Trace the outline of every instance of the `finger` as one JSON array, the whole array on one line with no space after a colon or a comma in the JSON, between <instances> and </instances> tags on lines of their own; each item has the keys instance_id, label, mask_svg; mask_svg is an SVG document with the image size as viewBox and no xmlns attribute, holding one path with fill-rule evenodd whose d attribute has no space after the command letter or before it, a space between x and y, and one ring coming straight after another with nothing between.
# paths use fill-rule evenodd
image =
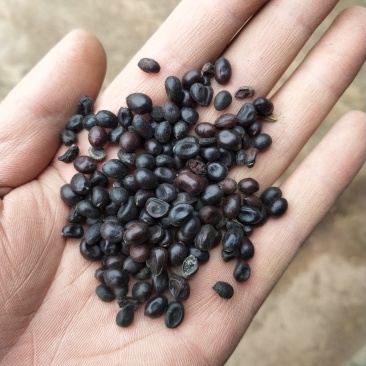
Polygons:
<instances>
[{"instance_id":1,"label":"finger","mask_svg":"<svg viewBox=\"0 0 366 366\"><path fill-rule=\"evenodd\" d=\"M89 95L94 98L97 96L103 80L106 68L106 63L104 51L98 40L91 35L83 31L74 31L69 34L56 45L40 62L10 93L0 106L0 187L16 187L36 177L46 166L50 161L60 145L60 132L69 116L75 113L78 100L83 95Z\"/></svg>"},{"instance_id":2,"label":"finger","mask_svg":"<svg viewBox=\"0 0 366 366\"><path fill-rule=\"evenodd\" d=\"M277 123L267 123L262 129L272 137L273 144L267 151L259 155L255 166L252 170L236 168L232 172L233 178L240 179L245 175L251 176L261 182L261 186L265 187L270 185L282 175L307 141L326 116L355 77L364 62L366 55L366 50L363 46L366 42L366 34L365 9L360 7L346 9L340 14L327 32L308 55L303 62L281 89L276 93L272 99L278 119Z\"/></svg>"},{"instance_id":3,"label":"finger","mask_svg":"<svg viewBox=\"0 0 366 366\"><path fill-rule=\"evenodd\" d=\"M262 0L258 1L252 0L246 1L228 0L230 1L210 0L197 1L191 0L184 0L176 8L164 23L136 55L132 59L125 69L120 73L103 94L98 102L98 108L101 109L106 107L113 110L117 109L125 102L124 98L129 94L137 90L151 95L154 102L160 102L165 94L164 87L165 78L170 75L182 76L184 72L196 67L202 67L202 62L214 61L222 52L231 40L244 24L266 1ZM137 64L142 57L149 57L157 60L162 66L161 72L157 74L145 74L138 69Z\"/></svg>"}]
</instances>

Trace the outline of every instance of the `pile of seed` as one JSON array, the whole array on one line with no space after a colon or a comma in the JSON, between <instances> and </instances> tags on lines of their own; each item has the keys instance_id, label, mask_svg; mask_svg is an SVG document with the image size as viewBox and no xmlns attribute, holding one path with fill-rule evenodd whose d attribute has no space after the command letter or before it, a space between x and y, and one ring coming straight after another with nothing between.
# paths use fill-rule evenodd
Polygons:
<instances>
[{"instance_id":1,"label":"pile of seed","mask_svg":"<svg viewBox=\"0 0 366 366\"><path fill-rule=\"evenodd\" d=\"M180 79L174 76L167 77L165 81L167 100L164 105L153 105L151 98L143 93L133 93L126 98L127 107L121 107L117 115L105 109L93 114L93 101L87 95L80 99L77 113L68 120L62 132L62 142L70 147L58 160L73 164L77 172L69 183L61 187L61 199L71 207L62 235L67 238L81 238L80 253L87 260L100 261L101 265L94 274L99 283L96 288L96 294L103 302L116 300L121 308L116 317L117 324L124 327L132 323L135 310L144 303L144 314L152 319L164 315L167 327L175 328L182 322L184 315L183 303L190 295L189 278L195 275L201 265L209 260L211 249L221 244L221 253L224 261L238 260L232 277L239 282L246 281L250 275L250 267L247 261L254 255L254 245L248 237L257 226L263 225L269 216L280 216L287 210L287 203L278 187L269 187L258 197L259 183L250 177L237 181L227 177L230 168L236 165L243 166L243 172L254 165L259 152L268 148L273 141L269 135L261 132L262 121L272 117L273 106L270 100L260 97L251 102L245 102L237 113L223 113L213 123L203 122L197 124L199 117L196 107L213 105L219 111L227 109L232 101L232 94L224 89L215 95L210 81L213 76L220 85L226 84L232 75L229 61L222 57L214 64L206 63L201 70L190 70ZM90 147L87 155L79 155L77 132L87 129ZM212 287L222 298L229 298L234 294L231 284L219 281ZM152 59L142 59L138 65L145 72L160 72L160 65ZM99 170L98 162L106 159L106 147L119 145L117 157L104 162ZM249 87L242 87L234 94L238 98L253 97L254 91ZM132 276L135 282L130 290L129 285Z\"/></svg>"}]
</instances>

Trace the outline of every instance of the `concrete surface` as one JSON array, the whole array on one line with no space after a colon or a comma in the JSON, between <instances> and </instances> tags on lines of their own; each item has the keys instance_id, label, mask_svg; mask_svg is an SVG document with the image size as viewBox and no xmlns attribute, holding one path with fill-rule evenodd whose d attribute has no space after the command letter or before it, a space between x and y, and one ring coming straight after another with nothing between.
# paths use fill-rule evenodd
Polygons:
<instances>
[{"instance_id":1,"label":"concrete surface","mask_svg":"<svg viewBox=\"0 0 366 366\"><path fill-rule=\"evenodd\" d=\"M365 179L366 171L365 166L319 226L309 238L274 290L256 316L248 331L226 365L231 366L239 365L256 366L294 365L301 366L319 365L328 366L356 366L366 365L365 332L366 277L365 248ZM167 16L179 1L175 0L151 1L135 0L103 1L81 0L77 1L69 0L2 0L0 7L0 100L60 38L70 30L79 27L89 30L99 38L106 49L108 60L108 68L105 85L107 85ZM366 72L364 68L304 149L289 171L293 169L319 140L331 124L345 112L354 109L365 109L365 80ZM341 3L313 36L282 81L296 65L329 25L336 14L344 7L365 2L349 0Z\"/></svg>"}]
</instances>

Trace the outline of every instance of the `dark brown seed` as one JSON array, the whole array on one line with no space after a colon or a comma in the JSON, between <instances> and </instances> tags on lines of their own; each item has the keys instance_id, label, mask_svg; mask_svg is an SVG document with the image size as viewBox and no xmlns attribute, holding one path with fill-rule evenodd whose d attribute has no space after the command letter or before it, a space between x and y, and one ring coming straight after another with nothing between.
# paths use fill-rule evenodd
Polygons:
<instances>
[{"instance_id":1,"label":"dark brown seed","mask_svg":"<svg viewBox=\"0 0 366 366\"><path fill-rule=\"evenodd\" d=\"M198 196L207 185L208 183L206 176L198 175L190 171L187 171L179 173L175 179L173 184L181 190L186 192L193 196Z\"/></svg>"},{"instance_id":2,"label":"dark brown seed","mask_svg":"<svg viewBox=\"0 0 366 366\"><path fill-rule=\"evenodd\" d=\"M223 191L225 196L233 193L236 191L237 187L237 183L234 179L230 178L225 178L225 179L219 182L218 181L218 185Z\"/></svg>"},{"instance_id":3,"label":"dark brown seed","mask_svg":"<svg viewBox=\"0 0 366 366\"><path fill-rule=\"evenodd\" d=\"M213 289L217 292L219 296L225 299L229 299L233 296L234 292L234 290L232 286L228 283L223 281L218 281L213 287Z\"/></svg>"},{"instance_id":4,"label":"dark brown seed","mask_svg":"<svg viewBox=\"0 0 366 366\"><path fill-rule=\"evenodd\" d=\"M224 213L226 217L231 218L231 219L236 218L239 213L240 208L241 204L241 197L239 193L232 193L234 194L227 195L223 200L222 207L223 213Z\"/></svg>"},{"instance_id":5,"label":"dark brown seed","mask_svg":"<svg viewBox=\"0 0 366 366\"><path fill-rule=\"evenodd\" d=\"M255 93L254 89L252 87L248 86L244 86L238 88L235 93L235 97L239 99L243 99L248 97L252 97Z\"/></svg>"},{"instance_id":6,"label":"dark brown seed","mask_svg":"<svg viewBox=\"0 0 366 366\"><path fill-rule=\"evenodd\" d=\"M196 236L194 240L195 246L199 249L203 251L207 251L211 249L212 248L214 244L216 231L214 227L209 224L207 224L202 226L200 230Z\"/></svg>"},{"instance_id":7,"label":"dark brown seed","mask_svg":"<svg viewBox=\"0 0 366 366\"><path fill-rule=\"evenodd\" d=\"M86 174L90 174L96 171L97 167L94 161L91 157L84 155L75 158L74 163L74 167L78 172Z\"/></svg>"},{"instance_id":8,"label":"dark brown seed","mask_svg":"<svg viewBox=\"0 0 366 366\"><path fill-rule=\"evenodd\" d=\"M130 246L130 255L132 259L136 262L141 263L145 263L146 261L149 257L149 252L150 250L148 245L142 244L140 245L136 245Z\"/></svg>"},{"instance_id":9,"label":"dark brown seed","mask_svg":"<svg viewBox=\"0 0 366 366\"><path fill-rule=\"evenodd\" d=\"M221 209L215 206L203 206L199 211L198 216L203 224L210 224L216 226L220 221L222 217L223 213Z\"/></svg>"},{"instance_id":10,"label":"dark brown seed","mask_svg":"<svg viewBox=\"0 0 366 366\"><path fill-rule=\"evenodd\" d=\"M184 308L183 304L179 301L173 301L168 305L165 317L165 323L168 328L175 328L179 326L183 320L184 316Z\"/></svg>"},{"instance_id":11,"label":"dark brown seed","mask_svg":"<svg viewBox=\"0 0 366 366\"><path fill-rule=\"evenodd\" d=\"M108 136L106 131L103 127L99 126L94 126L89 130L88 137L89 143L94 147L101 147L105 146L108 140Z\"/></svg>"},{"instance_id":12,"label":"dark brown seed","mask_svg":"<svg viewBox=\"0 0 366 366\"><path fill-rule=\"evenodd\" d=\"M202 122L195 127L195 131L198 136L204 138L214 137L217 131L215 125L212 124L208 122Z\"/></svg>"},{"instance_id":13,"label":"dark brown seed","mask_svg":"<svg viewBox=\"0 0 366 366\"><path fill-rule=\"evenodd\" d=\"M240 149L242 145L242 141L240 136L238 132L232 129L222 129L218 134L218 139L217 141L218 145L226 149L235 151Z\"/></svg>"},{"instance_id":14,"label":"dark brown seed","mask_svg":"<svg viewBox=\"0 0 366 366\"><path fill-rule=\"evenodd\" d=\"M142 114L149 113L152 109L152 101L150 97L145 94L141 93L132 93L126 98L126 102L129 109L133 112L134 112L138 114Z\"/></svg>"},{"instance_id":15,"label":"dark brown seed","mask_svg":"<svg viewBox=\"0 0 366 366\"><path fill-rule=\"evenodd\" d=\"M251 270L249 265L246 261L242 260L240 260L236 266L233 273L235 279L239 282L243 282L249 279L251 272Z\"/></svg>"},{"instance_id":16,"label":"dark brown seed","mask_svg":"<svg viewBox=\"0 0 366 366\"><path fill-rule=\"evenodd\" d=\"M251 178L243 178L245 179L241 179L238 183L238 187L240 191L248 195L250 195L258 191L259 189L259 184L255 179Z\"/></svg>"},{"instance_id":17,"label":"dark brown seed","mask_svg":"<svg viewBox=\"0 0 366 366\"><path fill-rule=\"evenodd\" d=\"M160 70L160 66L158 62L153 59L149 58L142 58L138 63L138 67L143 71L147 73L158 73Z\"/></svg>"},{"instance_id":18,"label":"dark brown seed","mask_svg":"<svg viewBox=\"0 0 366 366\"><path fill-rule=\"evenodd\" d=\"M149 233L149 227L146 223L142 222L136 222L130 226L126 229L123 236L123 240L129 245L139 245L144 243L147 242Z\"/></svg>"},{"instance_id":19,"label":"dark brown seed","mask_svg":"<svg viewBox=\"0 0 366 366\"><path fill-rule=\"evenodd\" d=\"M221 129L224 128L231 128L235 126L237 122L237 119L235 114L230 113L226 113L219 116L214 123L216 127Z\"/></svg>"},{"instance_id":20,"label":"dark brown seed","mask_svg":"<svg viewBox=\"0 0 366 366\"><path fill-rule=\"evenodd\" d=\"M214 107L217 111L221 111L225 109L230 105L232 101L232 97L230 93L226 90L223 90L216 94L216 95L214 99Z\"/></svg>"},{"instance_id":21,"label":"dark brown seed","mask_svg":"<svg viewBox=\"0 0 366 366\"><path fill-rule=\"evenodd\" d=\"M214 75L215 79L219 84L223 85L228 83L231 77L231 73L232 73L230 62L225 58L224 57L220 57L215 63L214 71Z\"/></svg>"},{"instance_id":22,"label":"dark brown seed","mask_svg":"<svg viewBox=\"0 0 366 366\"><path fill-rule=\"evenodd\" d=\"M58 157L58 160L63 162L66 163L70 163L78 156L79 152L79 148L77 145L73 145L68 148L68 149L64 154Z\"/></svg>"}]
</instances>

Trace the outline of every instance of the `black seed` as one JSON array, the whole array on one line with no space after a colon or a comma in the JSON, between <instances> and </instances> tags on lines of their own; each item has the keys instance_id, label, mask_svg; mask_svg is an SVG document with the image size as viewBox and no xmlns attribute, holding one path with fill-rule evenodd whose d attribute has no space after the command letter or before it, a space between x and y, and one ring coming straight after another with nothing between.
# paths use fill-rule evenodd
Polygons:
<instances>
[{"instance_id":1,"label":"black seed","mask_svg":"<svg viewBox=\"0 0 366 366\"><path fill-rule=\"evenodd\" d=\"M92 160L98 161L102 161L106 159L106 152L104 148L101 148L89 147L88 152L90 157L94 159Z\"/></svg>"},{"instance_id":2,"label":"black seed","mask_svg":"<svg viewBox=\"0 0 366 366\"><path fill-rule=\"evenodd\" d=\"M113 128L117 127L118 123L118 119L116 115L112 112L107 110L99 110L95 115L95 116L97 120L97 125L102 127L109 128Z\"/></svg>"},{"instance_id":3,"label":"black seed","mask_svg":"<svg viewBox=\"0 0 366 366\"><path fill-rule=\"evenodd\" d=\"M201 250L206 251L210 250L213 246L214 244L216 231L214 227L210 224L207 224L203 225L198 233L195 238L194 241L196 247Z\"/></svg>"},{"instance_id":4,"label":"black seed","mask_svg":"<svg viewBox=\"0 0 366 366\"><path fill-rule=\"evenodd\" d=\"M62 236L66 238L80 238L83 236L84 232L83 228L81 225L72 223L73 224L68 224L62 228Z\"/></svg>"},{"instance_id":5,"label":"black seed","mask_svg":"<svg viewBox=\"0 0 366 366\"><path fill-rule=\"evenodd\" d=\"M139 114L136 114L133 119L132 124L133 131L134 131L143 139L147 139L151 138L154 134L154 133L153 129L149 121Z\"/></svg>"},{"instance_id":6,"label":"black seed","mask_svg":"<svg viewBox=\"0 0 366 366\"><path fill-rule=\"evenodd\" d=\"M95 290L97 295L99 298L101 300L105 302L109 302L113 301L116 297L113 290L111 288L104 284L101 284L97 286Z\"/></svg>"},{"instance_id":7,"label":"black seed","mask_svg":"<svg viewBox=\"0 0 366 366\"><path fill-rule=\"evenodd\" d=\"M138 208L135 204L134 199L132 196L128 198L127 202L123 203L118 210L117 215L119 221L123 224L127 223L137 218L138 216Z\"/></svg>"},{"instance_id":8,"label":"black seed","mask_svg":"<svg viewBox=\"0 0 366 366\"><path fill-rule=\"evenodd\" d=\"M240 209L239 213L237 217L238 221L242 223L243 224L249 225L253 225L261 221L262 217L261 212L260 210L250 206L244 205L240 207Z\"/></svg>"},{"instance_id":9,"label":"black seed","mask_svg":"<svg viewBox=\"0 0 366 366\"><path fill-rule=\"evenodd\" d=\"M110 159L110 160L103 164L102 166L102 170L104 174L108 177L113 178L118 180L122 180L128 173L128 167L124 164L118 159Z\"/></svg>"},{"instance_id":10,"label":"black seed","mask_svg":"<svg viewBox=\"0 0 366 366\"><path fill-rule=\"evenodd\" d=\"M279 216L283 215L286 211L288 207L288 204L286 199L282 197L281 197L273 200L268 206L268 213L272 216L278 217Z\"/></svg>"},{"instance_id":11,"label":"black seed","mask_svg":"<svg viewBox=\"0 0 366 366\"><path fill-rule=\"evenodd\" d=\"M97 120L95 116L96 115L91 114L90 115L86 115L83 119L83 127L88 131L93 127L97 125Z\"/></svg>"},{"instance_id":12,"label":"black seed","mask_svg":"<svg viewBox=\"0 0 366 366\"><path fill-rule=\"evenodd\" d=\"M183 95L182 86L180 81L177 77L173 76L170 76L166 78L165 83L165 88L168 99L172 102L178 105L180 105L183 99Z\"/></svg>"},{"instance_id":13,"label":"black seed","mask_svg":"<svg viewBox=\"0 0 366 366\"><path fill-rule=\"evenodd\" d=\"M122 240L124 231L122 226L115 222L109 221L105 221L101 227L100 232L102 237L109 242L113 243L117 243L121 241Z\"/></svg>"},{"instance_id":14,"label":"black seed","mask_svg":"<svg viewBox=\"0 0 366 366\"><path fill-rule=\"evenodd\" d=\"M90 179L91 187L99 186L102 187L106 188L108 186L109 182L109 180L107 176L103 173L99 171L95 171L91 176Z\"/></svg>"},{"instance_id":15,"label":"black seed","mask_svg":"<svg viewBox=\"0 0 366 366\"><path fill-rule=\"evenodd\" d=\"M207 76L212 77L214 75L214 71L215 65L210 62L209 62L205 64L204 65L202 68L202 74Z\"/></svg>"},{"instance_id":16,"label":"black seed","mask_svg":"<svg viewBox=\"0 0 366 366\"><path fill-rule=\"evenodd\" d=\"M152 318L156 318L160 317L164 313L168 306L168 300L166 296L162 294L158 294L149 299L145 306L144 313L144 315L149 317Z\"/></svg>"},{"instance_id":17,"label":"black seed","mask_svg":"<svg viewBox=\"0 0 366 366\"><path fill-rule=\"evenodd\" d=\"M129 226L129 227L125 229L125 231L123 235L123 239L127 245L139 245L144 243L148 240L149 232L149 227L146 223L137 221Z\"/></svg>"},{"instance_id":18,"label":"black seed","mask_svg":"<svg viewBox=\"0 0 366 366\"><path fill-rule=\"evenodd\" d=\"M146 302L151 296L153 288L152 284L150 282L146 281L141 281L135 283L132 288L132 294L133 298L137 300L139 304L140 303Z\"/></svg>"},{"instance_id":19,"label":"black seed","mask_svg":"<svg viewBox=\"0 0 366 366\"><path fill-rule=\"evenodd\" d=\"M164 119L170 123L174 123L178 121L180 117L180 110L179 108L175 103L171 102L166 102L163 106L163 111Z\"/></svg>"},{"instance_id":20,"label":"black seed","mask_svg":"<svg viewBox=\"0 0 366 366\"><path fill-rule=\"evenodd\" d=\"M227 176L228 172L228 168L223 164L219 162L211 162L206 165L207 169L207 177L214 181L222 181Z\"/></svg>"},{"instance_id":21,"label":"black seed","mask_svg":"<svg viewBox=\"0 0 366 366\"><path fill-rule=\"evenodd\" d=\"M155 292L159 294L165 292L166 289L167 291L169 284L169 277L167 272L164 268L159 275L156 275L152 274L152 284Z\"/></svg>"},{"instance_id":22,"label":"black seed","mask_svg":"<svg viewBox=\"0 0 366 366\"><path fill-rule=\"evenodd\" d=\"M243 233L242 230L228 229L225 233L223 237L222 242L223 250L228 253L238 252L239 249L242 242L243 237Z\"/></svg>"},{"instance_id":23,"label":"black seed","mask_svg":"<svg viewBox=\"0 0 366 366\"><path fill-rule=\"evenodd\" d=\"M127 327L133 322L134 316L134 310L132 306L127 306L123 308L117 313L116 320L116 324L119 326L123 327Z\"/></svg>"},{"instance_id":24,"label":"black seed","mask_svg":"<svg viewBox=\"0 0 366 366\"><path fill-rule=\"evenodd\" d=\"M183 320L184 316L184 308L183 304L179 301L173 301L168 305L167 310L165 317L165 323L168 328L175 328L179 326Z\"/></svg>"},{"instance_id":25,"label":"black seed","mask_svg":"<svg viewBox=\"0 0 366 366\"><path fill-rule=\"evenodd\" d=\"M246 238L248 237L243 237L242 242L240 246L240 250L239 255L240 253L240 259L245 260L249 259L253 257L255 252L254 246L250 239Z\"/></svg>"},{"instance_id":26,"label":"black seed","mask_svg":"<svg viewBox=\"0 0 366 366\"><path fill-rule=\"evenodd\" d=\"M259 97L253 101L253 104L258 114L265 117L271 115L273 111L274 107L272 102L268 99L263 97Z\"/></svg>"},{"instance_id":27,"label":"black seed","mask_svg":"<svg viewBox=\"0 0 366 366\"><path fill-rule=\"evenodd\" d=\"M191 86L190 90L190 94L193 100L197 102L200 106L207 106L211 103L213 96L213 88L210 86L204 86L204 85L200 83L196 83Z\"/></svg>"},{"instance_id":28,"label":"black seed","mask_svg":"<svg viewBox=\"0 0 366 366\"><path fill-rule=\"evenodd\" d=\"M193 108L185 107L183 107L180 112L181 114L181 118L182 120L190 125L195 125L199 118L199 115L197 111Z\"/></svg>"},{"instance_id":29,"label":"black seed","mask_svg":"<svg viewBox=\"0 0 366 366\"><path fill-rule=\"evenodd\" d=\"M66 184L61 187L60 192L62 200L68 205L71 206L75 205L80 201L84 199L84 198L82 195L78 194L72 189L70 184Z\"/></svg>"},{"instance_id":30,"label":"black seed","mask_svg":"<svg viewBox=\"0 0 366 366\"><path fill-rule=\"evenodd\" d=\"M112 288L118 287L122 287L127 285L130 279L128 272L124 269L110 268L108 268L104 271L103 276L106 285Z\"/></svg>"},{"instance_id":31,"label":"black seed","mask_svg":"<svg viewBox=\"0 0 366 366\"><path fill-rule=\"evenodd\" d=\"M191 205L182 203L183 204L178 204L172 207L168 215L170 221L173 226L179 226L190 219L192 217L194 209Z\"/></svg>"},{"instance_id":32,"label":"black seed","mask_svg":"<svg viewBox=\"0 0 366 366\"><path fill-rule=\"evenodd\" d=\"M237 120L239 125L245 128L249 126L251 124L256 120L257 113L255 107L250 103L244 103L237 114Z\"/></svg>"},{"instance_id":33,"label":"black seed","mask_svg":"<svg viewBox=\"0 0 366 366\"><path fill-rule=\"evenodd\" d=\"M92 113L93 109L93 99L88 96L82 96L79 101L78 104L78 114L80 114L84 116L86 116Z\"/></svg>"},{"instance_id":34,"label":"black seed","mask_svg":"<svg viewBox=\"0 0 366 366\"><path fill-rule=\"evenodd\" d=\"M272 143L272 139L268 134L264 133L259 133L253 140L253 147L258 149L259 150L263 150L269 147Z\"/></svg>"},{"instance_id":35,"label":"black seed","mask_svg":"<svg viewBox=\"0 0 366 366\"><path fill-rule=\"evenodd\" d=\"M150 113L151 118L155 121L157 122L161 122L164 121L163 107L158 105L152 107L152 111Z\"/></svg>"},{"instance_id":36,"label":"black seed","mask_svg":"<svg viewBox=\"0 0 366 366\"><path fill-rule=\"evenodd\" d=\"M195 247L189 247L189 249L190 255L194 255L197 259L199 263L204 263L208 261L210 257L209 251L203 251Z\"/></svg>"},{"instance_id":37,"label":"black seed","mask_svg":"<svg viewBox=\"0 0 366 366\"><path fill-rule=\"evenodd\" d=\"M269 187L263 191L260 197L261 201L266 205L268 205L273 201L278 198L279 198L282 196L282 192L280 188L278 187Z\"/></svg>"},{"instance_id":38,"label":"black seed","mask_svg":"<svg viewBox=\"0 0 366 366\"><path fill-rule=\"evenodd\" d=\"M198 69L193 69L188 71L183 75L182 80L182 85L184 89L189 90L192 85L197 82L201 82L202 74L201 76L201 71Z\"/></svg>"},{"instance_id":39,"label":"black seed","mask_svg":"<svg viewBox=\"0 0 366 366\"><path fill-rule=\"evenodd\" d=\"M79 214L87 218L93 219L97 219L102 215L102 211L97 207L93 205L91 201L87 200L80 200L76 205L76 209Z\"/></svg>"},{"instance_id":40,"label":"black seed","mask_svg":"<svg viewBox=\"0 0 366 366\"><path fill-rule=\"evenodd\" d=\"M241 148L242 145L242 141L240 136L238 132L232 129L222 129L218 134L218 139L217 141L218 145L226 149L235 151Z\"/></svg>"},{"instance_id":41,"label":"black seed","mask_svg":"<svg viewBox=\"0 0 366 366\"><path fill-rule=\"evenodd\" d=\"M172 128L171 124L167 121L164 121L159 123L155 129L154 134L155 139L159 142L163 144L164 144L170 141L171 138Z\"/></svg>"},{"instance_id":42,"label":"black seed","mask_svg":"<svg viewBox=\"0 0 366 366\"><path fill-rule=\"evenodd\" d=\"M213 287L213 289L217 292L219 296L226 299L230 299L233 295L234 294L234 290L232 286L228 283L223 281L218 281Z\"/></svg>"},{"instance_id":43,"label":"black seed","mask_svg":"<svg viewBox=\"0 0 366 366\"><path fill-rule=\"evenodd\" d=\"M89 245L94 245L96 244L100 241L101 237L100 229L102 225L102 223L96 223L88 228L85 235L86 244Z\"/></svg>"},{"instance_id":44,"label":"black seed","mask_svg":"<svg viewBox=\"0 0 366 366\"><path fill-rule=\"evenodd\" d=\"M242 260L240 260L236 266L233 273L235 279L239 282L243 282L249 279L251 272L251 270L249 265L246 261Z\"/></svg>"},{"instance_id":45,"label":"black seed","mask_svg":"<svg viewBox=\"0 0 366 366\"><path fill-rule=\"evenodd\" d=\"M139 304L137 300L130 296L127 296L126 295L119 297L117 300L117 302L120 308L132 307L134 311L135 310L139 307Z\"/></svg>"},{"instance_id":46,"label":"black seed","mask_svg":"<svg viewBox=\"0 0 366 366\"><path fill-rule=\"evenodd\" d=\"M258 151L259 150L253 147L246 150L246 162L245 162L248 168L249 168L253 167L256 161L256 158Z\"/></svg>"},{"instance_id":47,"label":"black seed","mask_svg":"<svg viewBox=\"0 0 366 366\"><path fill-rule=\"evenodd\" d=\"M135 162L135 167L138 168L146 168L150 170L154 169L156 165L156 161L155 157L151 155L146 153L142 153L137 156Z\"/></svg>"},{"instance_id":48,"label":"black seed","mask_svg":"<svg viewBox=\"0 0 366 366\"><path fill-rule=\"evenodd\" d=\"M79 147L76 145L72 145L64 154L58 157L58 160L63 162L66 163L70 163L78 156L79 152Z\"/></svg>"},{"instance_id":49,"label":"black seed","mask_svg":"<svg viewBox=\"0 0 366 366\"><path fill-rule=\"evenodd\" d=\"M214 107L217 111L221 111L225 109L230 105L232 101L232 97L230 93L227 90L223 90L216 94L216 95L214 99Z\"/></svg>"},{"instance_id":50,"label":"black seed","mask_svg":"<svg viewBox=\"0 0 366 366\"><path fill-rule=\"evenodd\" d=\"M71 189L72 187L73 191L79 194L84 195L88 193L91 187L89 179L82 173L76 173L71 179L70 183Z\"/></svg>"},{"instance_id":51,"label":"black seed","mask_svg":"<svg viewBox=\"0 0 366 366\"><path fill-rule=\"evenodd\" d=\"M127 105L129 109L133 112L138 114L142 114L149 113L152 109L152 101L150 97L145 94L141 93L131 93L126 99Z\"/></svg>"},{"instance_id":52,"label":"black seed","mask_svg":"<svg viewBox=\"0 0 366 366\"><path fill-rule=\"evenodd\" d=\"M61 138L64 145L69 146L75 144L77 140L77 136L76 136L75 132L72 131L68 129L64 128L61 132Z\"/></svg>"},{"instance_id":53,"label":"black seed","mask_svg":"<svg viewBox=\"0 0 366 366\"><path fill-rule=\"evenodd\" d=\"M160 66L158 62L153 59L149 58L142 58L138 63L138 67L143 71L147 73L158 73L160 70Z\"/></svg>"},{"instance_id":54,"label":"black seed","mask_svg":"<svg viewBox=\"0 0 366 366\"><path fill-rule=\"evenodd\" d=\"M226 58L222 57L216 60L214 67L214 75L215 79L219 84L223 85L228 83L231 77L232 72L230 63Z\"/></svg>"},{"instance_id":55,"label":"black seed","mask_svg":"<svg viewBox=\"0 0 366 366\"><path fill-rule=\"evenodd\" d=\"M101 260L104 254L101 250L99 246L100 245L87 245L86 241L83 239L80 243L79 250L80 248L80 253L86 260L93 261L97 261Z\"/></svg>"},{"instance_id":56,"label":"black seed","mask_svg":"<svg viewBox=\"0 0 366 366\"><path fill-rule=\"evenodd\" d=\"M153 247L150 253L149 264L151 272L154 275L159 275L162 271L167 265L168 261L168 253L166 249L165 248L157 247Z\"/></svg>"},{"instance_id":57,"label":"black seed","mask_svg":"<svg viewBox=\"0 0 366 366\"><path fill-rule=\"evenodd\" d=\"M76 133L82 130L83 128L83 122L82 124L83 119L83 115L79 114L77 114L73 116L66 122L65 128L75 132Z\"/></svg>"}]
</instances>

